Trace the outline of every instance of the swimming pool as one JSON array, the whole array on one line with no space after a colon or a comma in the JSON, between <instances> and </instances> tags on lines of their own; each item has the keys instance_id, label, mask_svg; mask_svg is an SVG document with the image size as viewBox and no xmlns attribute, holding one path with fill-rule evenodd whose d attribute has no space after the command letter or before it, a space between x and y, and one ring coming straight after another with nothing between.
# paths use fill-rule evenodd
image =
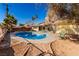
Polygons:
<instances>
[{"instance_id":1,"label":"swimming pool","mask_svg":"<svg viewBox=\"0 0 79 59\"><path fill-rule=\"evenodd\" d=\"M41 34L39 34L35 32L19 32L14 35L27 39L34 40L41 40L45 38L46 38L47 35L45 33Z\"/></svg>"}]
</instances>

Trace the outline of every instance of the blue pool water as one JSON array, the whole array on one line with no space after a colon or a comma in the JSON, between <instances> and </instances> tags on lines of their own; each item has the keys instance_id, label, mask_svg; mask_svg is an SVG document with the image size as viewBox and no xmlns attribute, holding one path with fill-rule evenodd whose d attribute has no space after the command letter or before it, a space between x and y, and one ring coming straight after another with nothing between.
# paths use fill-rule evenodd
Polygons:
<instances>
[{"instance_id":1,"label":"blue pool water","mask_svg":"<svg viewBox=\"0 0 79 59\"><path fill-rule=\"evenodd\" d=\"M39 34L32 32L18 32L20 33L16 33L15 35L26 39L37 40L38 40L46 38L46 34Z\"/></svg>"}]
</instances>

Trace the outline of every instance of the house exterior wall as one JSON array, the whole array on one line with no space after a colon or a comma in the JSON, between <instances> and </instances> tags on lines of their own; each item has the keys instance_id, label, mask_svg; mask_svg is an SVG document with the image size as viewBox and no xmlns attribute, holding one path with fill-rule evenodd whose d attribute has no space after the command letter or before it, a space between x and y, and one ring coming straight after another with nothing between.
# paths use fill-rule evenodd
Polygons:
<instances>
[{"instance_id":1,"label":"house exterior wall","mask_svg":"<svg viewBox=\"0 0 79 59\"><path fill-rule=\"evenodd\" d=\"M13 33L15 31L29 31L33 28L29 27L14 27L16 28L12 28Z\"/></svg>"}]
</instances>

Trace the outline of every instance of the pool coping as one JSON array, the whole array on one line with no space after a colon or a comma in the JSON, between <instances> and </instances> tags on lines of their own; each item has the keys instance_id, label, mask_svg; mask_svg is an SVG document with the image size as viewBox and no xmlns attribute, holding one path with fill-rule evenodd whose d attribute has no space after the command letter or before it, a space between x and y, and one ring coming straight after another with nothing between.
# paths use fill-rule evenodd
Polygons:
<instances>
[{"instance_id":1,"label":"pool coping","mask_svg":"<svg viewBox=\"0 0 79 59\"><path fill-rule=\"evenodd\" d=\"M20 37L15 35L15 34L19 32L14 32L12 33L11 34L11 39L15 39L23 41L27 41L27 40L34 43L39 43L37 42L42 43L49 43L54 41L58 39L57 36L56 38L54 34L53 37L51 32L51 35L49 31L47 34L48 36L45 38L41 40L31 40ZM53 38L54 36L54 39L51 38Z\"/></svg>"}]
</instances>

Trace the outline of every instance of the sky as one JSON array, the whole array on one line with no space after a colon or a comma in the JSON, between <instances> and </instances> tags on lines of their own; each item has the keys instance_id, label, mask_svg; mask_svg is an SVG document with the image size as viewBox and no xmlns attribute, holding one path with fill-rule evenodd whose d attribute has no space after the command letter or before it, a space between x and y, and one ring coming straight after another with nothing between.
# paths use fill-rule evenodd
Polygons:
<instances>
[{"instance_id":1,"label":"sky","mask_svg":"<svg viewBox=\"0 0 79 59\"><path fill-rule=\"evenodd\" d=\"M38 19L34 20L34 23L38 23L36 24L41 23L45 21L45 19L47 12L47 4L43 3L44 4L36 3L8 3L9 13L11 15L13 15L17 20L19 25L21 23L22 24L31 23L32 21L31 22L32 16L33 16L37 14L38 15ZM0 23L4 20L6 11L6 4L0 3Z\"/></svg>"}]
</instances>

